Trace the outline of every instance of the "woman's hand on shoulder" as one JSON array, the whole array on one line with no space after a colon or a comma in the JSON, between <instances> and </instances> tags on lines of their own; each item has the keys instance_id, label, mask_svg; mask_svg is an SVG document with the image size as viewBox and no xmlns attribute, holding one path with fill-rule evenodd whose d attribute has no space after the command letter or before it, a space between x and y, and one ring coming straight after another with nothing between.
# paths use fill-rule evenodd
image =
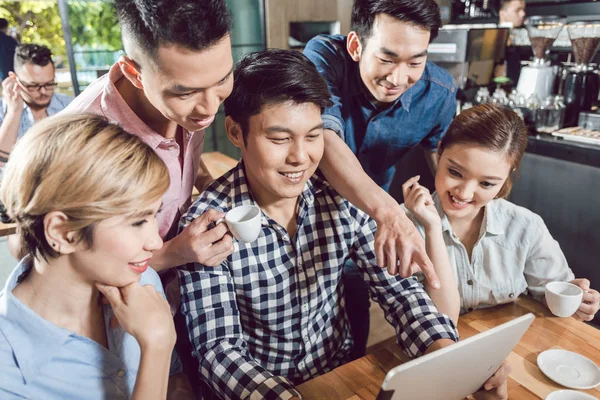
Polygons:
<instances>
[{"instance_id":1,"label":"woman's hand on shoulder","mask_svg":"<svg viewBox=\"0 0 600 400\"><path fill-rule=\"evenodd\" d=\"M121 288L95 283L98 289L109 302L120 325L137 340L142 350L149 349L162 349L172 351L176 340L175 328L169 305L161 293L157 292L152 285L141 285L138 281Z\"/></svg>"},{"instance_id":2,"label":"woman's hand on shoulder","mask_svg":"<svg viewBox=\"0 0 600 400\"><path fill-rule=\"evenodd\" d=\"M590 288L590 281L587 279L575 279L569 282L579 287L583 290L583 295L581 304L579 308L575 314L574 313L574 318L585 321L591 321L594 317L600 308L600 293L595 290Z\"/></svg>"},{"instance_id":3,"label":"woman's hand on shoulder","mask_svg":"<svg viewBox=\"0 0 600 400\"><path fill-rule=\"evenodd\" d=\"M402 186L402 190L404 198L404 204L409 211L414 214L419 221L424 225L425 229L441 226L441 220L430 192L426 187L422 186L418 183L420 176L415 176L406 181Z\"/></svg>"}]
</instances>

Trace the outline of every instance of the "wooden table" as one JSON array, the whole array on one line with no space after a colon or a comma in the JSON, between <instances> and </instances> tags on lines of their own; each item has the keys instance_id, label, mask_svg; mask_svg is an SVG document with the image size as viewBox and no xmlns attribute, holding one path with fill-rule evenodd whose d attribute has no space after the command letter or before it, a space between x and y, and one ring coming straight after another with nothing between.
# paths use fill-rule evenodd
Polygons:
<instances>
[{"instance_id":1,"label":"wooden table","mask_svg":"<svg viewBox=\"0 0 600 400\"><path fill-rule=\"evenodd\" d=\"M207 167L210 174L214 179L216 179L224 174L237 165L238 161L237 160L219 152L208 152L202 154L201 158Z\"/></svg>"},{"instance_id":2,"label":"wooden table","mask_svg":"<svg viewBox=\"0 0 600 400\"><path fill-rule=\"evenodd\" d=\"M539 353L547 349L556 348L574 351L592 360L600 366L600 330L571 318L555 318L543 305L528 297L522 296L514 303L475 311L461 316L459 323L459 334L464 339L530 312L535 314L536 318L527 332L508 357L512 367L512 372L508 382L509 398L518 400L543 399L552 391L565 388L546 378L537 366L536 359ZM354 399L375 399L387 372L408 359L392 338L380 345L370 354L305 383L297 387L305 399ZM600 387L584 391L600 399Z\"/></svg>"},{"instance_id":3,"label":"wooden table","mask_svg":"<svg viewBox=\"0 0 600 400\"><path fill-rule=\"evenodd\" d=\"M10 235L16 232L16 224L5 224L0 222L0 237Z\"/></svg>"}]
</instances>

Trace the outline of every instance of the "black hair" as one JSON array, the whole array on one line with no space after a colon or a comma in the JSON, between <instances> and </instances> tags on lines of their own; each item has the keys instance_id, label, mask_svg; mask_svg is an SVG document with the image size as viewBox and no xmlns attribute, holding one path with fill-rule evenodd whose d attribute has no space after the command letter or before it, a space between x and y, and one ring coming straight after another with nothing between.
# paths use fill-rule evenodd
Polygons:
<instances>
[{"instance_id":1,"label":"black hair","mask_svg":"<svg viewBox=\"0 0 600 400\"><path fill-rule=\"evenodd\" d=\"M225 115L230 117L241 126L244 142L246 144L248 125L250 117L259 114L265 106L291 101L296 104L312 103L318 106L322 111L331 105L330 94L326 83L310 60L299 52L291 50L272 49L248 54L239 62L234 72L234 85L232 93L224 102Z\"/></svg>"},{"instance_id":2,"label":"black hair","mask_svg":"<svg viewBox=\"0 0 600 400\"><path fill-rule=\"evenodd\" d=\"M52 51L47 47L42 45L32 44L21 44L16 47L14 59L14 63L15 69L22 66L27 63L29 63L43 67L51 63L54 64L52 58Z\"/></svg>"},{"instance_id":3,"label":"black hair","mask_svg":"<svg viewBox=\"0 0 600 400\"><path fill-rule=\"evenodd\" d=\"M160 45L176 45L194 51L200 51L211 47L229 34L232 24L232 17L224 0L116 0L115 4L122 30L123 37L126 44L131 43L154 60Z\"/></svg>"},{"instance_id":4,"label":"black hair","mask_svg":"<svg viewBox=\"0 0 600 400\"><path fill-rule=\"evenodd\" d=\"M442 23L439 7L435 0L354 0L352 11L351 30L357 33L359 37L366 40L371 36L373 27L378 14L386 14L400 21L410 23L426 29L430 31L430 41L434 40L437 36Z\"/></svg>"},{"instance_id":5,"label":"black hair","mask_svg":"<svg viewBox=\"0 0 600 400\"><path fill-rule=\"evenodd\" d=\"M0 18L0 31L7 29L9 25L8 20L4 19L5 18Z\"/></svg>"},{"instance_id":6,"label":"black hair","mask_svg":"<svg viewBox=\"0 0 600 400\"><path fill-rule=\"evenodd\" d=\"M519 1L517 0L500 0L499 3L499 10L501 10L510 3L514 1Z\"/></svg>"}]
</instances>

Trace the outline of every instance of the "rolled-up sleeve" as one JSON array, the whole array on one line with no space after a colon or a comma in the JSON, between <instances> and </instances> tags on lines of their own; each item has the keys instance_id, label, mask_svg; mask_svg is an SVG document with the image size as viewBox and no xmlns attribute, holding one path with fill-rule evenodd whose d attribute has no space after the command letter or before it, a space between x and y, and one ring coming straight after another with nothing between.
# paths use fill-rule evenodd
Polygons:
<instances>
[{"instance_id":1,"label":"rolled-up sleeve","mask_svg":"<svg viewBox=\"0 0 600 400\"><path fill-rule=\"evenodd\" d=\"M326 81L330 94L330 99L333 104L324 110L322 117L324 128L336 132L341 138L345 140L345 123L342 115L341 88L345 78L345 60L340 57L339 50L333 42L325 35L319 35L308 42L304 50L304 55L312 61L321 75Z\"/></svg>"},{"instance_id":2,"label":"rolled-up sleeve","mask_svg":"<svg viewBox=\"0 0 600 400\"><path fill-rule=\"evenodd\" d=\"M380 268L377 264L374 249L374 236L376 229L376 224L371 218L357 209L353 208L356 224L356 240L353 246L357 263L369 285L371 296L382 308L386 318L394 327L396 331L398 343L410 357L416 357L424 354L431 344L440 339L449 339L456 342L459 338L456 327L451 319L446 315L438 311L423 286L414 277L406 278L389 275L386 269Z\"/></svg>"},{"instance_id":3,"label":"rolled-up sleeve","mask_svg":"<svg viewBox=\"0 0 600 400\"><path fill-rule=\"evenodd\" d=\"M545 284L551 281L570 281L574 279L574 275L568 264L559 244L551 235L548 229L540 216L534 214L530 239L530 246L525 264L524 273L528 286L528 290L533 297L539 300L544 296Z\"/></svg>"},{"instance_id":4,"label":"rolled-up sleeve","mask_svg":"<svg viewBox=\"0 0 600 400\"><path fill-rule=\"evenodd\" d=\"M438 145L440 141L446 133L456 114L457 103L456 98L456 87L453 85L446 98L441 112L438 117L438 122L421 143L421 146L427 150L432 152L437 151Z\"/></svg>"}]
</instances>

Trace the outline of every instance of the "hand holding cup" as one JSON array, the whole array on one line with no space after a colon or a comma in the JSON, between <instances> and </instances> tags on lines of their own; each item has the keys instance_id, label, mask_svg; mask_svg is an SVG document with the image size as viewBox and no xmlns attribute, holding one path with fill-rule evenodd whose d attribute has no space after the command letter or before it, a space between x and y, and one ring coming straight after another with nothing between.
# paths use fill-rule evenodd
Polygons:
<instances>
[{"instance_id":1,"label":"hand holding cup","mask_svg":"<svg viewBox=\"0 0 600 400\"><path fill-rule=\"evenodd\" d=\"M227 212L224 218L221 218L216 221L215 225L225 222L232 235L238 240L245 243L250 243L256 240L260 234L261 230L261 221L262 213L259 207L255 205L243 205L234 208Z\"/></svg>"}]
</instances>

